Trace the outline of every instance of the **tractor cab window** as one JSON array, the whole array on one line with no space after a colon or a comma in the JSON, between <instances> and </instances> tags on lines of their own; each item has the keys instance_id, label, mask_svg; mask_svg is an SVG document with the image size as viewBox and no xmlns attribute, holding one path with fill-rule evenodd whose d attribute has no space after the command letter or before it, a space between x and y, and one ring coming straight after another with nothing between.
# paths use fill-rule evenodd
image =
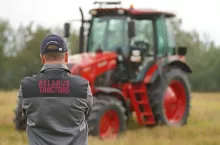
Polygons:
<instances>
[{"instance_id":1,"label":"tractor cab window","mask_svg":"<svg viewBox=\"0 0 220 145\"><path fill-rule=\"evenodd\" d=\"M171 19L166 19L167 32L167 36L168 40L167 39L168 42L169 52L171 55L174 47L175 49L176 43L175 42L174 31L172 26Z\"/></svg>"},{"instance_id":2,"label":"tractor cab window","mask_svg":"<svg viewBox=\"0 0 220 145\"><path fill-rule=\"evenodd\" d=\"M126 17L122 16L103 16L105 17L101 17L93 18L91 29L89 36L89 42L88 49L90 52L94 52L99 49L101 49L104 51L115 51L119 46L124 52L126 51L130 51L126 48L127 46L127 21Z\"/></svg>"},{"instance_id":3,"label":"tractor cab window","mask_svg":"<svg viewBox=\"0 0 220 145\"><path fill-rule=\"evenodd\" d=\"M135 26L136 36L132 39L131 44L131 46L136 46L137 44L142 45L146 45L142 48L146 49L144 51L145 56L153 56L154 39L153 24L152 20L135 20Z\"/></svg>"},{"instance_id":4,"label":"tractor cab window","mask_svg":"<svg viewBox=\"0 0 220 145\"><path fill-rule=\"evenodd\" d=\"M89 45L90 49L88 50L92 51L96 51L94 50L96 49L102 45L104 41L105 32L107 27L107 21L102 21L98 18L94 18L96 19L93 19L93 22L90 34Z\"/></svg>"},{"instance_id":5,"label":"tractor cab window","mask_svg":"<svg viewBox=\"0 0 220 145\"><path fill-rule=\"evenodd\" d=\"M154 31L153 22L154 21L145 19L146 20L134 20L135 24L135 35L131 40L130 44L132 51L130 59L131 61L131 67L133 71L132 76L132 78L136 78L136 76L139 72L140 71L148 65L150 61L152 61L154 57Z\"/></svg>"},{"instance_id":6,"label":"tractor cab window","mask_svg":"<svg viewBox=\"0 0 220 145\"><path fill-rule=\"evenodd\" d=\"M109 21L109 26L107 35L106 39L107 37L107 42L109 42L107 46L107 48L112 49L114 49L114 46L120 45L118 46L123 46L123 39L122 39L124 36L123 28L124 26L124 22L121 20L115 19L117 20L113 20Z\"/></svg>"}]
</instances>

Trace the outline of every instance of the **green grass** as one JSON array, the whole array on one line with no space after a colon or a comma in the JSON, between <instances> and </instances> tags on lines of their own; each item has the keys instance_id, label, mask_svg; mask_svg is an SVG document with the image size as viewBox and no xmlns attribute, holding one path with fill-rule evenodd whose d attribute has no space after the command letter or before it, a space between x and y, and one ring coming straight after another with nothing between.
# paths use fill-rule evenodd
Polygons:
<instances>
[{"instance_id":1,"label":"green grass","mask_svg":"<svg viewBox=\"0 0 220 145\"><path fill-rule=\"evenodd\" d=\"M103 143L106 145L162 145L219 145L220 143L220 94L216 93L193 93L191 114L187 125L183 127L177 128L162 127L158 127L151 129L137 125L134 120L128 124L128 129L116 140L111 140L101 141L96 138L89 137L89 145L103 145ZM0 145L22 145L27 144L26 134L18 132L14 130L14 126L12 122L13 116L13 108L15 108L16 102L17 92L1 92L0 95L0 141Z\"/></svg>"}]
</instances>

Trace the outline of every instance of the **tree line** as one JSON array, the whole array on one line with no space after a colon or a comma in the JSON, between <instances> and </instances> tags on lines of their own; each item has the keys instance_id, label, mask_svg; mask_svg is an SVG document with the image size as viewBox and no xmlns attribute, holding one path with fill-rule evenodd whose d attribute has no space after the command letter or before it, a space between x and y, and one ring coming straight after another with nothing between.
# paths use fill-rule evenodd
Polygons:
<instances>
[{"instance_id":1,"label":"tree line","mask_svg":"<svg viewBox=\"0 0 220 145\"><path fill-rule=\"evenodd\" d=\"M41 61L39 56L40 50L40 44L43 38L47 35L52 33L54 34L63 35L63 31L62 28L47 28L40 25L35 25L32 21L29 25L25 26L20 25L20 27L16 29L13 28L8 21L4 19L0 19L0 85L0 89L5 90L16 89L19 87L21 79L26 76L30 76L39 72L42 67ZM181 24L178 20L172 22L175 29L175 32L177 45L185 45L188 49L188 53L186 59L188 64L192 67L193 73L192 75L189 75L191 86L193 91L220 91L220 66L220 46L217 46L206 34L202 39L197 31L186 31L181 28ZM71 53L76 53L78 46L78 36L75 30L73 29L70 37L67 41Z\"/></svg>"}]
</instances>

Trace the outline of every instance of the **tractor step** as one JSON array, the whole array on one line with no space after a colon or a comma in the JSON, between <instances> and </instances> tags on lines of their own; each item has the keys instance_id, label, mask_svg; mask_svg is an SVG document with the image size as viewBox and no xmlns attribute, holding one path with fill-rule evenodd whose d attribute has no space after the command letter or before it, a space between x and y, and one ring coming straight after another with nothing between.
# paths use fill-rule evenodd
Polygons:
<instances>
[{"instance_id":1,"label":"tractor step","mask_svg":"<svg viewBox=\"0 0 220 145\"><path fill-rule=\"evenodd\" d=\"M138 123L141 125L151 125L155 124L155 121L153 113L151 109L151 107L148 98L148 94L146 89L146 85L144 84L138 84L134 83L136 84L131 84L131 85L129 90L131 95L130 95L133 107L136 114Z\"/></svg>"}]
</instances>

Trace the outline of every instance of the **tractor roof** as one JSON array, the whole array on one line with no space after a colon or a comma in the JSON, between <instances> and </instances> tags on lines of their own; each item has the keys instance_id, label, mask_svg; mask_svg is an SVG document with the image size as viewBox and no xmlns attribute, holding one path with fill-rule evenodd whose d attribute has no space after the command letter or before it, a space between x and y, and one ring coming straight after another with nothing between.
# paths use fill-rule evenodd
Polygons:
<instances>
[{"instance_id":1,"label":"tractor roof","mask_svg":"<svg viewBox=\"0 0 220 145\"><path fill-rule=\"evenodd\" d=\"M173 17L177 16L173 13L163 11L159 11L154 9L142 9L126 8L94 8L96 9L91 9L90 12L91 14L100 15L105 15L109 13L116 13L120 14L122 13L136 17L149 16L156 16L165 15L165 17Z\"/></svg>"}]
</instances>

